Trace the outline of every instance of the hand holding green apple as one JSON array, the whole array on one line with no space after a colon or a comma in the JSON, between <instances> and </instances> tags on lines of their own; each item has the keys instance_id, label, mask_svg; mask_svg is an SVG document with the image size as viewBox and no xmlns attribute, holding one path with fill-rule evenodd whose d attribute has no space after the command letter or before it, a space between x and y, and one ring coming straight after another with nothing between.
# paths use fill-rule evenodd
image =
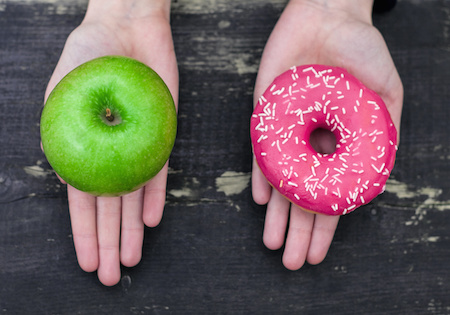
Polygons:
<instances>
[{"instance_id":1,"label":"hand holding green apple","mask_svg":"<svg viewBox=\"0 0 450 315\"><path fill-rule=\"evenodd\" d=\"M91 60L74 69L59 82L48 97L41 119L41 133L43 149L50 164L63 180L77 189L98 196L119 196L136 190L144 185L159 172L168 159L175 141L177 123L175 106L170 92L160 77L150 68L137 60L120 56L106 56Z\"/></svg>"}]
</instances>

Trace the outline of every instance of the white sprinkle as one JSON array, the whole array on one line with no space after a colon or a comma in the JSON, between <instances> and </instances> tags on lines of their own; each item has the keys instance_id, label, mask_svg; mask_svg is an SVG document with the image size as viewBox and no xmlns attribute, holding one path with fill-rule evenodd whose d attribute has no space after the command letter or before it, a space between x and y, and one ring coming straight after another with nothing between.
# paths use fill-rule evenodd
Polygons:
<instances>
[{"instance_id":1,"label":"white sprinkle","mask_svg":"<svg viewBox=\"0 0 450 315\"><path fill-rule=\"evenodd\" d=\"M383 163L381 167L379 168L381 169L377 169L374 164L371 164L372 168L378 173L381 173L383 170L385 166L385 163Z\"/></svg>"},{"instance_id":2,"label":"white sprinkle","mask_svg":"<svg viewBox=\"0 0 450 315\"><path fill-rule=\"evenodd\" d=\"M365 200L363 196L360 196L360 199L363 204L365 204Z\"/></svg>"},{"instance_id":3,"label":"white sprinkle","mask_svg":"<svg viewBox=\"0 0 450 315\"><path fill-rule=\"evenodd\" d=\"M267 153L265 152L261 152L261 156L267 156Z\"/></svg>"},{"instance_id":4,"label":"white sprinkle","mask_svg":"<svg viewBox=\"0 0 450 315\"><path fill-rule=\"evenodd\" d=\"M360 89L359 94L359 98L362 98L363 94L363 89Z\"/></svg>"},{"instance_id":5,"label":"white sprinkle","mask_svg":"<svg viewBox=\"0 0 450 315\"><path fill-rule=\"evenodd\" d=\"M346 84L347 90L350 90L349 81L346 81Z\"/></svg>"},{"instance_id":6,"label":"white sprinkle","mask_svg":"<svg viewBox=\"0 0 450 315\"><path fill-rule=\"evenodd\" d=\"M282 89L272 92L273 95L280 95L284 92L285 88L285 87L280 88Z\"/></svg>"},{"instance_id":7,"label":"white sprinkle","mask_svg":"<svg viewBox=\"0 0 450 315\"><path fill-rule=\"evenodd\" d=\"M375 110L379 110L380 108L378 104L374 101L369 101L366 103L371 104L375 106Z\"/></svg>"},{"instance_id":8,"label":"white sprinkle","mask_svg":"<svg viewBox=\"0 0 450 315\"><path fill-rule=\"evenodd\" d=\"M339 117L336 115L334 115L335 119L336 119L337 123L340 123Z\"/></svg>"},{"instance_id":9,"label":"white sprinkle","mask_svg":"<svg viewBox=\"0 0 450 315\"><path fill-rule=\"evenodd\" d=\"M304 183L308 182L313 176L314 175L310 175L309 177L304 180Z\"/></svg>"},{"instance_id":10,"label":"white sprinkle","mask_svg":"<svg viewBox=\"0 0 450 315\"><path fill-rule=\"evenodd\" d=\"M277 148L279 151L280 152L281 152L280 143L279 145L279 140L276 141Z\"/></svg>"}]
</instances>

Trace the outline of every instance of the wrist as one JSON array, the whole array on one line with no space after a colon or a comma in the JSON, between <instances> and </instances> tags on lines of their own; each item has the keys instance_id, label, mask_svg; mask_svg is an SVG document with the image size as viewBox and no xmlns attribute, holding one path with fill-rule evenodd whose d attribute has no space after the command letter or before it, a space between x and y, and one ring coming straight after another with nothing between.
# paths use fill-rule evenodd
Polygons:
<instances>
[{"instance_id":1,"label":"wrist","mask_svg":"<svg viewBox=\"0 0 450 315\"><path fill-rule=\"evenodd\" d=\"M86 11L85 20L89 21L111 19L116 21L120 21L125 19L132 21L154 16L163 17L169 21L171 0L90 0Z\"/></svg>"},{"instance_id":2,"label":"wrist","mask_svg":"<svg viewBox=\"0 0 450 315\"><path fill-rule=\"evenodd\" d=\"M320 10L326 13L330 13L334 12L348 15L368 23L372 25L372 12L374 0L291 0L290 3L295 2L304 5L308 5Z\"/></svg>"}]
</instances>

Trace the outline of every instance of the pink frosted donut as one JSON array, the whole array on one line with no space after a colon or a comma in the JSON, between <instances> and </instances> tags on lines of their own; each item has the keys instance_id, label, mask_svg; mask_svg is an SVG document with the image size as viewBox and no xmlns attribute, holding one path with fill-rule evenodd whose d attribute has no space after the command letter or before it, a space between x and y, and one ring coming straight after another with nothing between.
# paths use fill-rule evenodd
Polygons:
<instances>
[{"instance_id":1,"label":"pink frosted donut","mask_svg":"<svg viewBox=\"0 0 450 315\"><path fill-rule=\"evenodd\" d=\"M384 190L386 182L394 165L397 143L397 132L384 103L379 96L342 68L318 65L294 67L277 77L260 98L254 110L251 120L251 136L253 149L257 163L270 184L293 203L308 211L329 215L344 215L369 202ZM333 153L323 154L316 152L310 143L310 134L317 129L327 129L336 137L336 148Z\"/></svg>"}]
</instances>

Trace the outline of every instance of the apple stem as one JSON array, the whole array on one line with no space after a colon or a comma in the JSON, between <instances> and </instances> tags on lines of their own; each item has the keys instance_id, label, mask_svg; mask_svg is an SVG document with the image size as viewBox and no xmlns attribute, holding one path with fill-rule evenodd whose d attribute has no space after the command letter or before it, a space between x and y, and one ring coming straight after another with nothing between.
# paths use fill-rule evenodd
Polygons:
<instances>
[{"instance_id":1,"label":"apple stem","mask_svg":"<svg viewBox=\"0 0 450 315\"><path fill-rule=\"evenodd\" d=\"M110 122L112 122L114 120L114 116L112 114L110 109L108 108L106 108L106 119Z\"/></svg>"}]
</instances>

